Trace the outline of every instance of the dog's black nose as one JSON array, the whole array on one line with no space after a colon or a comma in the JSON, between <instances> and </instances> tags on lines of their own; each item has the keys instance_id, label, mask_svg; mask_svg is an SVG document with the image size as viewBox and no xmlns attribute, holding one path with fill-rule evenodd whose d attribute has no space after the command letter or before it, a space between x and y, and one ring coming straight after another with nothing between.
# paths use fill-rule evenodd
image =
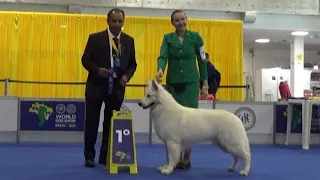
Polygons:
<instances>
[{"instance_id":1,"label":"dog's black nose","mask_svg":"<svg viewBox=\"0 0 320 180\"><path fill-rule=\"evenodd\" d=\"M138 101L138 105L141 106L142 106L142 102L140 101Z\"/></svg>"}]
</instances>

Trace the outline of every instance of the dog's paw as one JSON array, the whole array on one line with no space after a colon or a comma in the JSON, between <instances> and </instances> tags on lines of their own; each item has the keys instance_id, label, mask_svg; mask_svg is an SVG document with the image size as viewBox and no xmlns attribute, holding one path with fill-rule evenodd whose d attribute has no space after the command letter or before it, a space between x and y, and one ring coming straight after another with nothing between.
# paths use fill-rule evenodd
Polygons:
<instances>
[{"instance_id":1,"label":"dog's paw","mask_svg":"<svg viewBox=\"0 0 320 180\"><path fill-rule=\"evenodd\" d=\"M228 168L228 172L235 172L236 169L232 166L229 166Z\"/></svg>"},{"instance_id":2,"label":"dog's paw","mask_svg":"<svg viewBox=\"0 0 320 180\"><path fill-rule=\"evenodd\" d=\"M160 171L162 174L167 175L171 174L173 172L173 168L169 167L171 166L166 166L168 167L164 168L161 170Z\"/></svg>"},{"instance_id":3,"label":"dog's paw","mask_svg":"<svg viewBox=\"0 0 320 180\"><path fill-rule=\"evenodd\" d=\"M167 167L167 164L166 164L163 166L158 167L158 171L160 171L160 172Z\"/></svg>"},{"instance_id":4,"label":"dog's paw","mask_svg":"<svg viewBox=\"0 0 320 180\"><path fill-rule=\"evenodd\" d=\"M242 176L247 176L248 174L249 173L244 170L242 170L242 172L241 170L239 174Z\"/></svg>"}]
</instances>

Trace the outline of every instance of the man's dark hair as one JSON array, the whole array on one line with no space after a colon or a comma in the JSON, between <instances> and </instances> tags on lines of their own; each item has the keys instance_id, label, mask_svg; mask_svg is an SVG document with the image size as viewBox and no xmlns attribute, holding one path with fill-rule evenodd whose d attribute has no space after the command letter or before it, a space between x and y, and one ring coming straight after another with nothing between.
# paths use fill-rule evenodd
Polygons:
<instances>
[{"instance_id":1,"label":"man's dark hair","mask_svg":"<svg viewBox=\"0 0 320 180\"><path fill-rule=\"evenodd\" d=\"M108 12L107 17L109 19L111 15L111 14L116 13L122 13L122 14L125 19L125 14L123 10L119 8L114 8L112 9Z\"/></svg>"},{"instance_id":2,"label":"man's dark hair","mask_svg":"<svg viewBox=\"0 0 320 180\"><path fill-rule=\"evenodd\" d=\"M206 58L209 59L209 54L207 53L205 53Z\"/></svg>"}]
</instances>

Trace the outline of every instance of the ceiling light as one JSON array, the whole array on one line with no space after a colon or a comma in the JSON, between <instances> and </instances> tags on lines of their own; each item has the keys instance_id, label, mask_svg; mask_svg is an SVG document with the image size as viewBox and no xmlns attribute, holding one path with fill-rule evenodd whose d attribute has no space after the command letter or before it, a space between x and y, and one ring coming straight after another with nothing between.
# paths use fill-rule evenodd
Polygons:
<instances>
[{"instance_id":1,"label":"ceiling light","mask_svg":"<svg viewBox=\"0 0 320 180\"><path fill-rule=\"evenodd\" d=\"M308 32L304 31L295 31L291 33L291 35L296 36L304 36L308 35Z\"/></svg>"},{"instance_id":2,"label":"ceiling light","mask_svg":"<svg viewBox=\"0 0 320 180\"><path fill-rule=\"evenodd\" d=\"M256 39L255 42L258 43L269 43L270 41L270 39Z\"/></svg>"},{"instance_id":3,"label":"ceiling light","mask_svg":"<svg viewBox=\"0 0 320 180\"><path fill-rule=\"evenodd\" d=\"M312 68L315 70L318 70L319 66L318 68L318 65L316 65Z\"/></svg>"}]
</instances>

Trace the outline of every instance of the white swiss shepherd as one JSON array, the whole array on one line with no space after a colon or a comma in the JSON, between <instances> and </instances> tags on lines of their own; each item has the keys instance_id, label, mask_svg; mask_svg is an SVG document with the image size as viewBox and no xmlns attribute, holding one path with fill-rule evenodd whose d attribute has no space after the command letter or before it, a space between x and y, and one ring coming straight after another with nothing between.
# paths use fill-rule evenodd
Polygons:
<instances>
[{"instance_id":1,"label":"white swiss shepherd","mask_svg":"<svg viewBox=\"0 0 320 180\"><path fill-rule=\"evenodd\" d=\"M234 173L240 162L240 160L244 160L244 168L239 174L246 177L249 173L251 164L251 153L248 138L241 120L234 114L224 110L212 109L213 110L203 109L188 108L180 105L175 101L171 94L167 92L164 88L155 81L148 80L146 95L137 103L144 109L150 108L150 111L153 122L154 129L160 139L164 142L166 149L167 163L157 169L163 174L171 174L179 161L182 148L192 147L192 145L202 142L212 141L225 152L230 154L233 156L234 160L233 164L227 170Z\"/></svg>"}]
</instances>

